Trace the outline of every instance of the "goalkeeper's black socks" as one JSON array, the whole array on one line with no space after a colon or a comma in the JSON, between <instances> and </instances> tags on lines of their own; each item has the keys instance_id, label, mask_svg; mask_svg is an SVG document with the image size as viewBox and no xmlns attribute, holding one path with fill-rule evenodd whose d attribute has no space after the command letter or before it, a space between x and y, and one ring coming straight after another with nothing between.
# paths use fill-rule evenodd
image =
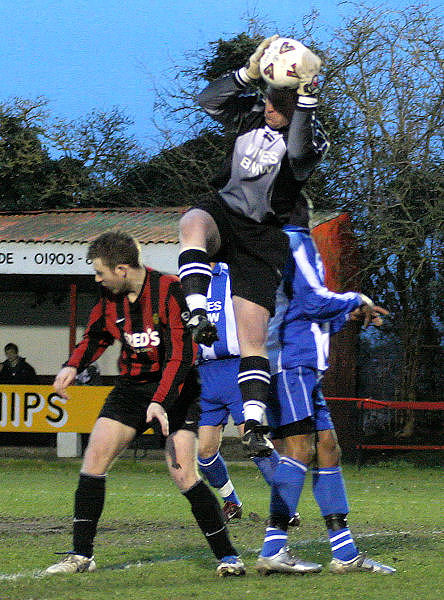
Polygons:
<instances>
[{"instance_id":1,"label":"goalkeeper's black socks","mask_svg":"<svg viewBox=\"0 0 444 600\"><path fill-rule=\"evenodd\" d=\"M267 399L271 376L269 362L267 358L260 356L250 356L241 358L238 376L238 383L242 395L245 419L245 432L255 427L253 426L262 423Z\"/></svg>"},{"instance_id":2,"label":"goalkeeper's black socks","mask_svg":"<svg viewBox=\"0 0 444 600\"><path fill-rule=\"evenodd\" d=\"M73 529L73 553L91 558L93 554L93 544L97 529L97 525L103 509L105 496L105 484L106 476L94 476L82 473L79 475L79 481L77 489L75 493L74 514Z\"/></svg>"},{"instance_id":3,"label":"goalkeeper's black socks","mask_svg":"<svg viewBox=\"0 0 444 600\"><path fill-rule=\"evenodd\" d=\"M192 512L213 553L219 560L226 556L238 556L237 552L231 543L228 534L224 521L223 515L218 500L206 484L201 480L183 494L190 502Z\"/></svg>"},{"instance_id":4,"label":"goalkeeper's black socks","mask_svg":"<svg viewBox=\"0 0 444 600\"><path fill-rule=\"evenodd\" d=\"M208 254L204 250L196 248L183 249L178 258L179 274L186 301L192 317L200 314L206 316L207 291L212 277L212 271Z\"/></svg>"}]
</instances>

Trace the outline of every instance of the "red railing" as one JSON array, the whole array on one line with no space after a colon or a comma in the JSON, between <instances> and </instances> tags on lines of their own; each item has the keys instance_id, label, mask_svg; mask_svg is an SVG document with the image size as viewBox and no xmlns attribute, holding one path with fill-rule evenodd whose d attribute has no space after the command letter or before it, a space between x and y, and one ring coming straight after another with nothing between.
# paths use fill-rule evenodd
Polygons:
<instances>
[{"instance_id":1,"label":"red railing","mask_svg":"<svg viewBox=\"0 0 444 600\"><path fill-rule=\"evenodd\" d=\"M355 403L360 412L359 421L360 434L362 441L356 442L356 449L359 453L358 462L362 464L364 451L369 450L444 450L444 440L436 443L431 443L429 438L422 443L412 438L412 443L407 442L403 443L399 442L387 443L387 441L379 443L368 443L365 441L364 420L364 410L370 410L387 409L417 411L444 411L444 402L435 402L395 401L383 401L370 398L327 397L326 401L351 402ZM414 434L410 437L415 438Z\"/></svg>"}]
</instances>

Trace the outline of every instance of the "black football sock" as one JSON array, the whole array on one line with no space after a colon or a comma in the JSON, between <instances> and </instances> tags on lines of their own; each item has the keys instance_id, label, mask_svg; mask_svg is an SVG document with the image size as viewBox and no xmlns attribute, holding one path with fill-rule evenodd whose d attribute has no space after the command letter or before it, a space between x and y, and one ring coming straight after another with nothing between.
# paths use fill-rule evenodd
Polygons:
<instances>
[{"instance_id":1,"label":"black football sock","mask_svg":"<svg viewBox=\"0 0 444 600\"><path fill-rule=\"evenodd\" d=\"M213 553L219 560L226 556L237 556L238 554L230 541L227 530L219 503L215 496L206 484L201 480L183 494L190 502L192 512Z\"/></svg>"},{"instance_id":2,"label":"black football sock","mask_svg":"<svg viewBox=\"0 0 444 600\"><path fill-rule=\"evenodd\" d=\"M199 314L206 315L206 298L208 289L212 275L212 271L208 254L204 250L193 248L183 250L180 254L178 259L179 271L179 275L186 300L192 318Z\"/></svg>"},{"instance_id":3,"label":"black football sock","mask_svg":"<svg viewBox=\"0 0 444 600\"><path fill-rule=\"evenodd\" d=\"M105 496L105 476L92 476L87 474L81 473L79 477L79 481L75 496L73 530L73 553L85 556L89 558L93 555L93 544L97 529L97 525L103 509Z\"/></svg>"},{"instance_id":4,"label":"black football sock","mask_svg":"<svg viewBox=\"0 0 444 600\"><path fill-rule=\"evenodd\" d=\"M241 359L238 376L238 382L242 395L245 419L245 431L254 428L255 425L262 423L268 392L270 381L270 373L269 362L267 358L260 356L249 356Z\"/></svg>"}]
</instances>

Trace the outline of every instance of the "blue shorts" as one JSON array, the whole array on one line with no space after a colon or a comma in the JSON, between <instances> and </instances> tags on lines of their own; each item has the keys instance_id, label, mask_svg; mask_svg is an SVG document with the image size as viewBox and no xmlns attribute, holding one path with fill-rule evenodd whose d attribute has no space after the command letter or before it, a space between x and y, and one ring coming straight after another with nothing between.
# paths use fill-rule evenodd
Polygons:
<instances>
[{"instance_id":1,"label":"blue shorts","mask_svg":"<svg viewBox=\"0 0 444 600\"><path fill-rule=\"evenodd\" d=\"M322 374L317 370L301 366L292 369L284 370L272 377L267 405L267 420L274 437L281 437L278 430L283 427L286 432L289 425L310 418L313 426L311 431L317 431L334 429L329 410L322 392Z\"/></svg>"},{"instance_id":2,"label":"blue shorts","mask_svg":"<svg viewBox=\"0 0 444 600\"><path fill-rule=\"evenodd\" d=\"M199 426L208 425L215 426L227 424L230 413L235 424L238 425L244 422L243 403L241 393L238 384L238 374L240 362L240 358L235 358L219 359L206 361L198 366L201 384L201 414Z\"/></svg>"}]
</instances>

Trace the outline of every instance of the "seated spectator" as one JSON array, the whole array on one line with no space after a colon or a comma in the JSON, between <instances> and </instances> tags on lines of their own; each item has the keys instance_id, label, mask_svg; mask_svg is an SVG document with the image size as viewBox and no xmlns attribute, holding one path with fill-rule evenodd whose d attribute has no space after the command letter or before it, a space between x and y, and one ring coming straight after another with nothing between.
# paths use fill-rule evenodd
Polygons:
<instances>
[{"instance_id":1,"label":"seated spectator","mask_svg":"<svg viewBox=\"0 0 444 600\"><path fill-rule=\"evenodd\" d=\"M0 363L0 383L7 384L39 384L39 380L34 368L27 362L24 357L19 356L18 346L14 343L8 343L4 348L6 359L3 363Z\"/></svg>"}]
</instances>

